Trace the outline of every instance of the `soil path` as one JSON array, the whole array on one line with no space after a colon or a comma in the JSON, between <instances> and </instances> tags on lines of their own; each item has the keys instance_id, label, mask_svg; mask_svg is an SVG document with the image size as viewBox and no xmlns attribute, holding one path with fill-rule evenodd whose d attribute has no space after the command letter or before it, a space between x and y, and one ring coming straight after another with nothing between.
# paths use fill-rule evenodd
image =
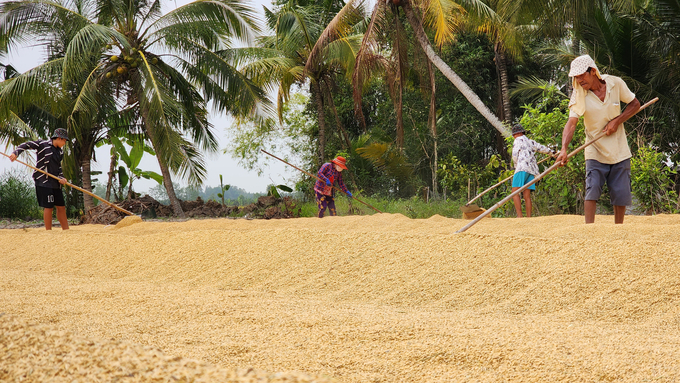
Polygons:
<instances>
[{"instance_id":1,"label":"soil path","mask_svg":"<svg viewBox=\"0 0 680 383\"><path fill-rule=\"evenodd\" d=\"M225 369L253 367L265 371L298 371L343 382L530 381L680 381L680 216L626 217L626 225L612 225L613 217L598 216L595 225L584 225L582 217L570 216L484 220L463 234L452 234L467 222L436 216L426 220L412 220L400 215L381 214L370 216L307 218L287 220L203 220L171 223L147 222L119 228L90 225L76 226L66 232L37 229L0 230L0 311L22 321L41 324L89 339L122 342L153 347L168 355L194 359ZM0 369L15 374L0 357Z\"/></svg>"}]
</instances>

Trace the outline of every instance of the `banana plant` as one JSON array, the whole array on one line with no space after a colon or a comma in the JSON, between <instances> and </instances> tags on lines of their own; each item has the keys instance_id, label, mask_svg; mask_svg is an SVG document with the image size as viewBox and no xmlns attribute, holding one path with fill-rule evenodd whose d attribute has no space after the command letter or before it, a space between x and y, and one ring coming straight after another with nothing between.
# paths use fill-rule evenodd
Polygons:
<instances>
[{"instance_id":1,"label":"banana plant","mask_svg":"<svg viewBox=\"0 0 680 383\"><path fill-rule=\"evenodd\" d=\"M220 198L221 198L221 200L222 206L225 206L224 197L225 193L230 189L230 185L224 185L223 182L223 177L220 173L219 177L220 179L220 184L221 192L216 195Z\"/></svg>"},{"instance_id":2,"label":"banana plant","mask_svg":"<svg viewBox=\"0 0 680 383\"><path fill-rule=\"evenodd\" d=\"M136 140L132 142L130 151L128 152L119 137L111 136L110 139L113 146L118 154L119 158L124 162L127 168L120 166L118 170L119 181L121 188L126 184L128 187L128 199L131 199L134 194L132 186L134 180L142 178L155 180L162 185L163 181L163 177L158 173L151 171L144 171L138 167L145 150L150 151L151 149L146 146L142 140Z\"/></svg>"},{"instance_id":3,"label":"banana plant","mask_svg":"<svg viewBox=\"0 0 680 383\"><path fill-rule=\"evenodd\" d=\"M273 196L279 199L281 198L281 196L279 192L279 190L289 193L293 192L293 189L285 185L271 185L269 186L267 195L269 196Z\"/></svg>"}]
</instances>

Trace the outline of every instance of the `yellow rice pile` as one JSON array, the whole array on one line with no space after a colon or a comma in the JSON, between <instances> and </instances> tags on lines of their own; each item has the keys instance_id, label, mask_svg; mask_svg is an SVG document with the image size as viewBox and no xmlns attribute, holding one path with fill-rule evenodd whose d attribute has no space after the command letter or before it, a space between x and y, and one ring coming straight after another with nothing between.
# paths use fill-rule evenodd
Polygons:
<instances>
[{"instance_id":1,"label":"yellow rice pile","mask_svg":"<svg viewBox=\"0 0 680 383\"><path fill-rule=\"evenodd\" d=\"M32 366L40 366L41 375L51 367L74 379L76 373L111 381L120 375L109 375L75 357L71 370L59 367L62 345L70 345L72 352L98 356L106 365L118 365L122 350L134 349L136 360L129 371L140 382L147 372L167 376L213 376L213 371L283 371L275 374L351 382L514 381L680 381L680 216L626 217L625 225L613 225L613 217L598 216L595 225L583 225L583 217L570 216L483 220L462 235L453 233L468 222L436 216L425 220L412 220L400 215L381 214L372 216L335 217L269 221L220 219L171 223L145 222L125 227L77 226L68 231L0 230L0 300L0 328L29 328L26 322L50 327L26 336L48 346L36 348L19 335L12 338L19 349L10 363L0 356L0 380L16 380Z\"/></svg>"}]
</instances>

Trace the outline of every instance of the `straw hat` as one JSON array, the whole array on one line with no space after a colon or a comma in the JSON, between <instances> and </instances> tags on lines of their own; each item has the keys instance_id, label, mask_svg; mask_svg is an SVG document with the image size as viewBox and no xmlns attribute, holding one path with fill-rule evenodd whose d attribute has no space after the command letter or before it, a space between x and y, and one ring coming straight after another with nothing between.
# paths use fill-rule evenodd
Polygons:
<instances>
[{"instance_id":1,"label":"straw hat","mask_svg":"<svg viewBox=\"0 0 680 383\"><path fill-rule=\"evenodd\" d=\"M333 163L339 166L343 169L347 170L346 161L346 159L345 158L341 156L337 156L336 158L331 161Z\"/></svg>"}]
</instances>

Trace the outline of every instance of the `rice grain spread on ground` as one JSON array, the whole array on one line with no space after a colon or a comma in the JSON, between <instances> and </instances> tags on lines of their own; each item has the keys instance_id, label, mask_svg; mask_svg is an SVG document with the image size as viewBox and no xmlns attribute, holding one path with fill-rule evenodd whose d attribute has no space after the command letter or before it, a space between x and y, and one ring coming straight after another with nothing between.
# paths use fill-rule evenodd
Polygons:
<instances>
[{"instance_id":1,"label":"rice grain spread on ground","mask_svg":"<svg viewBox=\"0 0 680 383\"><path fill-rule=\"evenodd\" d=\"M68 231L36 229L0 230L0 381L237 382L572 382L614 381L631 382L680 382L680 215L627 216L625 225L614 225L612 216L598 216L594 225L585 225L580 216L555 216L526 219L484 219L463 234L453 234L469 221L436 217L416 221L401 215L380 215L273 220L217 219L177 222L143 222L128 226L78 225Z\"/></svg>"}]
</instances>

